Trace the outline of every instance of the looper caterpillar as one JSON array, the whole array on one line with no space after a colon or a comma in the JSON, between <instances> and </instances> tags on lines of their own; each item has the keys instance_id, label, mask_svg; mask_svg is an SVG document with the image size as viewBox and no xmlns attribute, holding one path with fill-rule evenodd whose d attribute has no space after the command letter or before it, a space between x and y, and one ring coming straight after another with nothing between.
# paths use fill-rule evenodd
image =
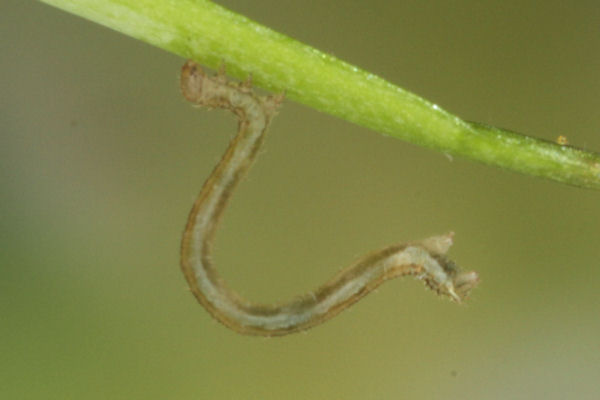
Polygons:
<instances>
[{"instance_id":1,"label":"looper caterpillar","mask_svg":"<svg viewBox=\"0 0 600 400\"><path fill-rule=\"evenodd\" d=\"M251 91L249 81L239 84L227 81L222 70L216 77L207 76L196 62L189 61L182 67L181 88L184 97L192 103L211 108L223 108L231 111L239 118L239 132L231 142L226 152L205 183L190 213L183 237L181 251L181 267L194 295L213 317L228 327L242 334L273 336L283 335L308 329L329 319L356 302L385 281L398 276L411 275L423 280L431 289L460 303L478 282L478 275L474 272L460 272L456 265L444 256L452 244L452 233L433 237L417 242L392 245L366 255L352 265L342 270L315 291L281 304L270 305L256 304L244 299L225 285L212 264L211 249L217 226L233 190L248 170L262 144L266 130L283 99L283 95L269 96L258 96Z\"/></svg>"}]
</instances>

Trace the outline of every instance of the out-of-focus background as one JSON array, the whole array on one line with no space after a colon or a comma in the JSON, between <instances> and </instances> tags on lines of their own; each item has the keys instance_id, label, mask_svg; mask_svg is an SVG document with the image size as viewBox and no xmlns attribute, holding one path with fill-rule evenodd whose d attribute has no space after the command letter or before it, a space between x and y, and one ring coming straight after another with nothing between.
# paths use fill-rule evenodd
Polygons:
<instances>
[{"instance_id":1,"label":"out-of-focus background","mask_svg":"<svg viewBox=\"0 0 600 400\"><path fill-rule=\"evenodd\" d=\"M600 193L536 179L461 160L401 142L287 101L273 124L263 154L235 196L217 238L215 261L229 284L254 301L278 301L312 289L364 253L380 246L455 230L457 242L450 255L463 267L479 271L483 281L464 307L442 300L411 279L391 282L337 318L309 332L275 339L240 336L213 321L188 291L178 265L179 242L188 211L203 182L236 130L236 120L223 111L194 110L178 93L178 73L183 59L38 2L4 0L0 8L0 239L0 399L558 399L596 399L600 390ZM218 3L286 34L375 73L463 117L552 140L564 134L574 146L600 151L600 4L595 0L573 2L473 1L325 1L227 0Z\"/></svg>"}]
</instances>

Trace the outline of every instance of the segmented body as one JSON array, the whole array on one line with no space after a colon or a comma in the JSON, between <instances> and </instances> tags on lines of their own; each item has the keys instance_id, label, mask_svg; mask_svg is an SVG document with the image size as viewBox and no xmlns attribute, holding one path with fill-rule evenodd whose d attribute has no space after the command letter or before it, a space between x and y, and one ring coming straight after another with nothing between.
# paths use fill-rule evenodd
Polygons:
<instances>
[{"instance_id":1,"label":"segmented body","mask_svg":"<svg viewBox=\"0 0 600 400\"><path fill-rule=\"evenodd\" d=\"M248 82L240 84L229 82L222 73L215 77L207 76L195 62L189 60L182 68L181 89L186 99L193 103L210 108L223 108L231 111L239 118L239 130L226 152L205 183L191 211L183 237L181 253L181 267L194 295L213 317L228 327L242 334L277 336L308 329L329 319L354 303L385 281L398 276L411 275L424 280L431 289L460 302L479 281L475 272L460 273L454 263L446 259L445 255L452 243L452 234L433 237L419 242L393 245L366 255L353 265L344 269L316 290L282 304L268 305L253 303L243 298L225 284L212 264L211 250L217 226L233 190L248 170L263 142L266 130L282 101L284 96L259 96L253 93Z\"/></svg>"}]
</instances>

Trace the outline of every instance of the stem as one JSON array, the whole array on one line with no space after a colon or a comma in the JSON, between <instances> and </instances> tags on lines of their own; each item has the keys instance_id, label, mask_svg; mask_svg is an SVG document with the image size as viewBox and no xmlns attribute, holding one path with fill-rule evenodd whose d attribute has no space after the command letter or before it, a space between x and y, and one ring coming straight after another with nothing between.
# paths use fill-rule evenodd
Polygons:
<instances>
[{"instance_id":1,"label":"stem","mask_svg":"<svg viewBox=\"0 0 600 400\"><path fill-rule=\"evenodd\" d=\"M255 85L277 92L285 91L286 97L327 113L394 137L449 154L463 157L530 175L546 178L576 186L600 189L600 154L585 151L479 124L466 122L433 104L378 77L267 28L206 0L40 0L164 49L216 69L224 62L231 76L242 79L251 73Z\"/></svg>"}]
</instances>

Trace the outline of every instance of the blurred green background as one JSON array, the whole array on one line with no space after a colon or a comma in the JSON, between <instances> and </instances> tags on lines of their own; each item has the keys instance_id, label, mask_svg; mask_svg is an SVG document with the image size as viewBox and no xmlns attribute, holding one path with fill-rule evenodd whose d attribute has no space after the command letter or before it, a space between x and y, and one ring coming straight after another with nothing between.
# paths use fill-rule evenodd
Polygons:
<instances>
[{"instance_id":1,"label":"blurred green background","mask_svg":"<svg viewBox=\"0 0 600 400\"><path fill-rule=\"evenodd\" d=\"M465 268L479 271L483 281L464 307L442 300L411 279L393 281L335 319L306 333L274 339L241 336L214 322L188 291L177 262L180 238L192 201L237 128L234 117L222 111L194 110L178 93L178 71L184 60L102 27L37 2L4 0L0 6L0 114L1 240L0 263L0 399L516 399L596 399L600 390L600 192L578 189L456 159L389 138L287 101L272 125L264 153L234 197L217 238L215 260L229 284L254 301L272 302L311 290L365 252L390 244L455 230L457 242L450 255ZM600 151L600 3L596 0L572 2L474 1L325 1L227 0L219 4L377 74L467 119L488 123L552 140L562 134L578 147Z\"/></svg>"}]
</instances>

